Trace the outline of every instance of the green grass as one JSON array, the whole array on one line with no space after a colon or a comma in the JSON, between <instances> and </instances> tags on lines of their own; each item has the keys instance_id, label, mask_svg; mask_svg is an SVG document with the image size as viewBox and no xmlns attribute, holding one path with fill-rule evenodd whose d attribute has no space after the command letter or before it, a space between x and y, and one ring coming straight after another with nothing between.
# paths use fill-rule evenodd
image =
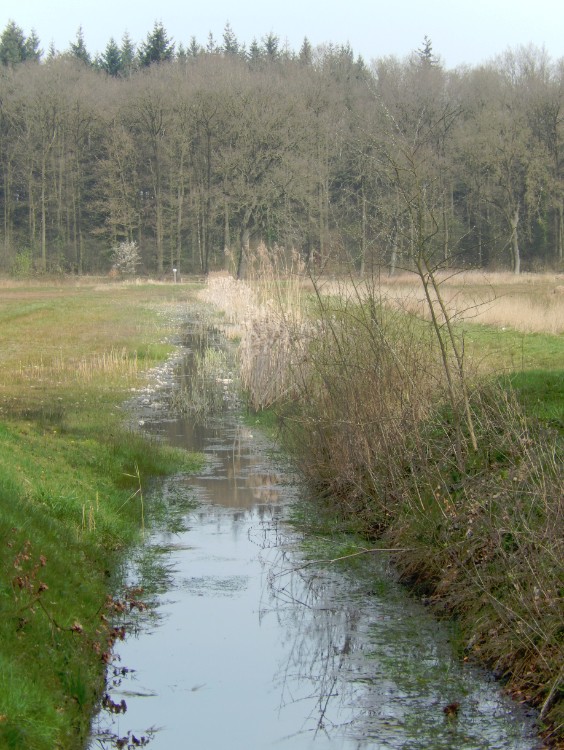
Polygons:
<instances>
[{"instance_id":1,"label":"green grass","mask_svg":"<svg viewBox=\"0 0 564 750\"><path fill-rule=\"evenodd\" d=\"M563 431L564 428L564 336L560 335L533 333L523 333L510 329L502 329L490 326L466 323L458 329L463 335L466 354L470 363L470 368L476 366L490 375L499 376L501 383L515 391L518 400L527 414Z\"/></svg>"},{"instance_id":2,"label":"green grass","mask_svg":"<svg viewBox=\"0 0 564 750\"><path fill-rule=\"evenodd\" d=\"M199 457L146 440L126 429L121 405L132 387L140 387L145 380L141 370L132 373L117 363L114 371L105 371L96 364L103 353L120 346L145 369L161 361L173 348L163 340L175 330L167 311L190 298L191 290L178 284L176 288L154 286L98 289L93 286L55 288L43 284L33 288L3 288L0 297L0 438L0 749L52 750L83 747L92 712L103 686L106 654L112 646L112 632L100 617L109 613L107 595L118 591L123 559L162 508L147 506L145 488L150 478L179 470L189 471L201 462ZM77 373L76 362L85 357L95 362L86 381ZM56 367L49 362L53 351L57 352Z\"/></svg>"},{"instance_id":3,"label":"green grass","mask_svg":"<svg viewBox=\"0 0 564 750\"><path fill-rule=\"evenodd\" d=\"M273 439L279 437L280 429L279 416L275 408L266 408L256 412L250 412L246 415L245 422L251 427L256 427Z\"/></svg>"},{"instance_id":4,"label":"green grass","mask_svg":"<svg viewBox=\"0 0 564 750\"><path fill-rule=\"evenodd\" d=\"M486 325L465 323L457 328L463 336L466 354L472 363L489 372L497 373L530 370L550 370L561 369L564 361L564 336L539 333L523 333L508 328L504 329Z\"/></svg>"},{"instance_id":5,"label":"green grass","mask_svg":"<svg viewBox=\"0 0 564 750\"><path fill-rule=\"evenodd\" d=\"M558 370L532 370L514 373L507 377L506 381L514 390L519 401L527 413L533 417L549 424L564 432L564 369Z\"/></svg>"},{"instance_id":6,"label":"green grass","mask_svg":"<svg viewBox=\"0 0 564 750\"><path fill-rule=\"evenodd\" d=\"M139 469L143 483L146 477L195 466L189 455L155 446L149 452L143 440L116 433L114 439L50 432L29 423L4 424L1 435L0 484L0 533L1 547L0 588L0 656L4 665L3 674L12 676L0 684L0 747L33 749L80 746L79 739L84 736L90 712L101 688L102 666L100 654L108 650L108 637L100 620L112 574L123 552L138 539L142 521L136 474ZM39 722L34 721L38 702L42 707ZM72 631L76 621L82 625L83 632ZM24 745L21 738L22 727L28 727ZM13 694L21 694L15 708ZM40 718L51 716L43 727Z\"/></svg>"}]
</instances>

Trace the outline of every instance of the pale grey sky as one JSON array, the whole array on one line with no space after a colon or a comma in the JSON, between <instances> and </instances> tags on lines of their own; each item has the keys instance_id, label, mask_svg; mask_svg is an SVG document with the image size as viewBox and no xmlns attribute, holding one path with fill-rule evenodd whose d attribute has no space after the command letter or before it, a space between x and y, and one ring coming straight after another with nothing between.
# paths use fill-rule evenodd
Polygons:
<instances>
[{"instance_id":1,"label":"pale grey sky","mask_svg":"<svg viewBox=\"0 0 564 750\"><path fill-rule=\"evenodd\" d=\"M155 20L161 21L172 38L187 45L193 35L203 45L210 31L219 43L227 20L240 42L250 43L254 37L258 40L272 31L293 49L298 50L305 35L315 45L327 42L350 44L354 52L363 56L366 62L385 55L405 56L420 46L425 35L431 38L434 51L449 69L464 63L474 65L489 60L507 49L530 44L545 48L553 59L564 57L564 2L560 0L342 0L286 0L270 3L265 0L191 0L96 0L2 0L0 7L0 31L13 19L27 34L35 28L45 52L52 40L59 51L64 51L75 38L78 27L82 26L88 50L92 53L102 51L111 36L119 42L126 30L135 43L141 42L152 28Z\"/></svg>"}]
</instances>

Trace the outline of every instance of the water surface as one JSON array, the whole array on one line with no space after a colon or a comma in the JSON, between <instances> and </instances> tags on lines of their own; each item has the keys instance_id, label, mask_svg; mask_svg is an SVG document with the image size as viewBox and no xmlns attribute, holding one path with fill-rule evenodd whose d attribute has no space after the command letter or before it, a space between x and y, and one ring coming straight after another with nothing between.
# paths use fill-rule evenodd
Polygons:
<instances>
[{"instance_id":1,"label":"water surface","mask_svg":"<svg viewBox=\"0 0 564 750\"><path fill-rule=\"evenodd\" d=\"M235 412L206 427L188 418L167 419L143 417L144 428L174 444L206 453L206 467L197 475L171 477L159 490L171 505L188 497L198 502L185 516L185 529L177 534L156 533L148 544L167 551L160 558L166 570L166 585L156 598L156 607L118 647L109 692L114 703L127 702L127 712L112 715L102 712L95 723L91 747L112 747L109 737L147 739L150 749L193 748L200 750L264 750L271 748L330 750L390 749L529 750L539 747L530 717L500 692L499 686L481 671L461 662L453 653L448 627L435 621L425 607L408 596L386 569L386 560L372 558L353 570L324 565L304 565L293 533L284 520L297 495L296 486L266 440L245 426ZM443 708L453 702L461 704L456 716L448 717Z\"/></svg>"}]
</instances>

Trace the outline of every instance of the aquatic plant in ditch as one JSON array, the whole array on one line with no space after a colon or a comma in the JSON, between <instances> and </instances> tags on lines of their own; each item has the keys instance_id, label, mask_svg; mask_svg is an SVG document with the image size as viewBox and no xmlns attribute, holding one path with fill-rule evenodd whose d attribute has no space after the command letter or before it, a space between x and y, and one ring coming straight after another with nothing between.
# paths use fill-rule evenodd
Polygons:
<instances>
[{"instance_id":1,"label":"aquatic plant in ditch","mask_svg":"<svg viewBox=\"0 0 564 750\"><path fill-rule=\"evenodd\" d=\"M188 336L189 349L191 353L179 366L179 385L172 394L171 405L173 410L180 413L189 414L203 418L212 416L240 407L239 387L234 357L228 346L224 336L216 331L209 333L197 332Z\"/></svg>"}]
</instances>

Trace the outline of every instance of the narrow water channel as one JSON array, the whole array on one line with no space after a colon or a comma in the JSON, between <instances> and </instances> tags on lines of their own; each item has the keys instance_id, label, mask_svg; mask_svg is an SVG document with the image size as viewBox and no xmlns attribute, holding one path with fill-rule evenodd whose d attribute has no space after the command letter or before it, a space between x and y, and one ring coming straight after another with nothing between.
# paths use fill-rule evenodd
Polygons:
<instances>
[{"instance_id":1,"label":"narrow water channel","mask_svg":"<svg viewBox=\"0 0 564 750\"><path fill-rule=\"evenodd\" d=\"M90 749L135 746L134 740L154 750L189 748L196 750L266 750L270 748L333 750L391 749L396 750L532 750L539 747L531 717L510 701L487 675L455 657L448 628L436 622L424 606L410 598L387 571L385 559L369 560L353 570L320 565L303 565L298 540L284 520L298 490L264 438L247 428L236 413L231 412L211 425L201 426L189 418L144 418L144 427L173 444L205 453L206 467L197 475L171 477L157 490L172 502L181 497L197 502L185 515L183 531L155 533L148 544L163 551L167 585L156 597L156 607L116 649L116 661L110 671L109 698L116 705L127 705L125 713L101 712L94 723ZM450 716L443 709L454 702L459 709Z\"/></svg>"}]
</instances>

